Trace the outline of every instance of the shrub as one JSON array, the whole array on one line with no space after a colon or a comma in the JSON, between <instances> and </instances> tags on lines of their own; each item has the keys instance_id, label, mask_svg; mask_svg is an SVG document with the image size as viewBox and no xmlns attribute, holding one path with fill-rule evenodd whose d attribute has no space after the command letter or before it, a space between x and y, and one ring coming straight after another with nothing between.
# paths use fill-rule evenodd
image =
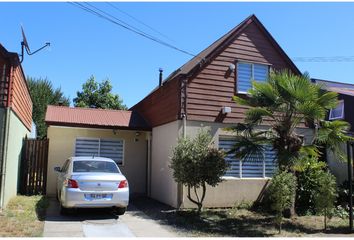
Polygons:
<instances>
[{"instance_id":1,"label":"shrub","mask_svg":"<svg viewBox=\"0 0 354 240\"><path fill-rule=\"evenodd\" d=\"M275 221L278 225L280 234L281 232L283 213L284 210L291 207L293 203L296 189L296 177L291 173L283 171L278 173L274 176L268 189L269 199L271 205L271 209L275 211L276 214Z\"/></svg>"},{"instance_id":2,"label":"shrub","mask_svg":"<svg viewBox=\"0 0 354 240\"><path fill-rule=\"evenodd\" d=\"M187 195L189 200L198 206L198 212L201 211L206 192L206 184L215 187L218 183L222 181L222 177L225 173L228 167L227 163L224 159L225 153L210 146L212 138L208 131L201 130L194 139L187 138L179 139L177 146L174 149L170 167L172 168L175 181L186 186L188 190ZM191 189L192 189L196 198L192 198ZM198 188L202 189L201 195L198 194Z\"/></svg>"},{"instance_id":3,"label":"shrub","mask_svg":"<svg viewBox=\"0 0 354 240\"><path fill-rule=\"evenodd\" d=\"M296 212L301 215L309 215L315 214L315 199L314 199L318 186L318 182L320 177L323 172L323 170L326 166L326 164L317 160L317 158L310 158L306 157L298 160L297 164L295 167L297 178L296 203L295 208L296 206Z\"/></svg>"},{"instance_id":4,"label":"shrub","mask_svg":"<svg viewBox=\"0 0 354 240\"><path fill-rule=\"evenodd\" d=\"M331 218L334 210L334 205L337 195L337 188L335 178L331 173L323 171L320 175L317 182L318 186L316 192L314 196L316 213L323 214L324 214L324 228L326 231L327 227L327 218Z\"/></svg>"}]
</instances>

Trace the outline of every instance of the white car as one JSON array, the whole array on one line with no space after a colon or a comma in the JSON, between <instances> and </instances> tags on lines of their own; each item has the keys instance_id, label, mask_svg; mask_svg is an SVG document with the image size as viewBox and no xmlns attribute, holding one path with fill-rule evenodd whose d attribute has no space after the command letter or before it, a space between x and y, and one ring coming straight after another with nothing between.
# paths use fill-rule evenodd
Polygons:
<instances>
[{"instance_id":1,"label":"white car","mask_svg":"<svg viewBox=\"0 0 354 240\"><path fill-rule=\"evenodd\" d=\"M61 208L61 213L66 213L67 209L74 208L95 208L114 207L118 215L123 215L125 212L129 202L129 192L128 181L122 173L117 165L112 159L100 157L72 157L67 159L62 168L56 167L53 169L58 172L57 193Z\"/></svg>"}]
</instances>

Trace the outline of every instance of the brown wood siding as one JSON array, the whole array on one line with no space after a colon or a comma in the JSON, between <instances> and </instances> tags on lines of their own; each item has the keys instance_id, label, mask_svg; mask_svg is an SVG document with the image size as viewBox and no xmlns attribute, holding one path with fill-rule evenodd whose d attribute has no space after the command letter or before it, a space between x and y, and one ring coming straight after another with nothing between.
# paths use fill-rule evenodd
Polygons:
<instances>
[{"instance_id":1,"label":"brown wood siding","mask_svg":"<svg viewBox=\"0 0 354 240\"><path fill-rule=\"evenodd\" d=\"M22 122L27 128L27 129L31 130L32 118L32 103L29 91L27 85L25 77L20 66L20 65L13 67L12 75L11 94L11 104L10 106L17 115Z\"/></svg>"},{"instance_id":2,"label":"brown wood siding","mask_svg":"<svg viewBox=\"0 0 354 240\"><path fill-rule=\"evenodd\" d=\"M9 84L9 64L3 59L1 55L0 56L0 107L4 107L4 108L8 106L8 102Z\"/></svg>"},{"instance_id":3,"label":"brown wood siding","mask_svg":"<svg viewBox=\"0 0 354 240\"><path fill-rule=\"evenodd\" d=\"M179 81L175 80L166 83L151 94L149 95L140 102L131 108L133 110L138 112L149 123L151 127L153 127L174 121L178 119L179 107L180 103L179 90L180 86Z\"/></svg>"},{"instance_id":4,"label":"brown wood siding","mask_svg":"<svg viewBox=\"0 0 354 240\"><path fill-rule=\"evenodd\" d=\"M187 120L230 123L242 122L244 118L244 114L247 108L243 106L238 105L231 100L235 93L235 72L229 76L225 75L231 62L235 63L236 60L241 61L262 63L270 65L273 68L278 70L280 69L291 68L279 52L273 46L267 37L263 34L255 23L252 23L240 34L204 68L191 80L187 86ZM232 112L225 117L221 113L222 106L228 106L232 108Z\"/></svg>"}]
</instances>

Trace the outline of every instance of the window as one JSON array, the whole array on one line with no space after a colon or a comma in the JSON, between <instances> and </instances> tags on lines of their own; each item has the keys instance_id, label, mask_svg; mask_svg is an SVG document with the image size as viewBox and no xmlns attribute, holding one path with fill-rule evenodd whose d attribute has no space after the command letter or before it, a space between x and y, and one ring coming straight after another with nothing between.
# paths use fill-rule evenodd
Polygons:
<instances>
[{"instance_id":1,"label":"window","mask_svg":"<svg viewBox=\"0 0 354 240\"><path fill-rule=\"evenodd\" d=\"M252 88L252 80L259 81L266 81L267 78L269 73L269 67L268 65L258 64L252 63L241 62L237 63L237 92L240 93L245 93L250 89Z\"/></svg>"},{"instance_id":2,"label":"window","mask_svg":"<svg viewBox=\"0 0 354 240\"><path fill-rule=\"evenodd\" d=\"M230 169L226 172L225 176L229 176L243 178L259 178L272 177L277 167L275 151L270 147L266 147L263 160L257 161L241 161L235 158L234 154L229 154L224 158L230 165ZM225 150L226 152L230 150L236 142L236 139L228 137L219 137L219 149Z\"/></svg>"},{"instance_id":3,"label":"window","mask_svg":"<svg viewBox=\"0 0 354 240\"><path fill-rule=\"evenodd\" d=\"M122 165L123 163L124 148L124 144L123 140L115 139L113 140L109 139L87 138L77 138L75 146L75 156L95 156L111 158L113 160L118 164Z\"/></svg>"},{"instance_id":4,"label":"window","mask_svg":"<svg viewBox=\"0 0 354 240\"><path fill-rule=\"evenodd\" d=\"M344 101L342 100L338 103L337 107L330 110L329 119L329 120L342 119L344 118Z\"/></svg>"},{"instance_id":5,"label":"window","mask_svg":"<svg viewBox=\"0 0 354 240\"><path fill-rule=\"evenodd\" d=\"M115 173L119 173L118 169L115 163L111 162L103 161L97 161L91 160L93 161L74 161L73 164L73 172L100 172Z\"/></svg>"}]
</instances>

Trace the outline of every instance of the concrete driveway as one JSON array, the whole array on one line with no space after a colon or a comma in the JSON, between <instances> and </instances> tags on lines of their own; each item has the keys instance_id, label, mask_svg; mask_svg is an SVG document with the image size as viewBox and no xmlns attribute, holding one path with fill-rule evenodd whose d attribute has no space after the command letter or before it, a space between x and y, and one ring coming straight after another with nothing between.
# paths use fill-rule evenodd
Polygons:
<instances>
[{"instance_id":1,"label":"concrete driveway","mask_svg":"<svg viewBox=\"0 0 354 240\"><path fill-rule=\"evenodd\" d=\"M176 233L172 232L161 225L157 221L153 220L132 205L129 205L127 212L122 216L117 216L109 209L78 209L77 212L64 216L60 215L59 210L59 204L56 199L50 199L50 205L47 211L47 216L45 221L43 237L179 237Z\"/></svg>"}]
</instances>

